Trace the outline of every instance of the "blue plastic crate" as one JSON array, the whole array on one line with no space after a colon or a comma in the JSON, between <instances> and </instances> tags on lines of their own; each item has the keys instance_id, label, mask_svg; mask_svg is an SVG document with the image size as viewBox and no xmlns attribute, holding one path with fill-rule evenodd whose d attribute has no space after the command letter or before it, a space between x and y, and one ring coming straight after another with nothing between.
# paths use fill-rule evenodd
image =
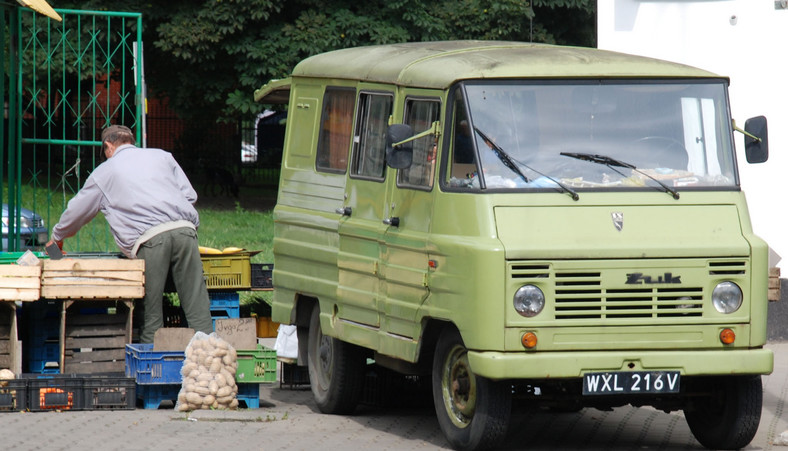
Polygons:
<instances>
[{"instance_id":1,"label":"blue plastic crate","mask_svg":"<svg viewBox=\"0 0 788 451\"><path fill-rule=\"evenodd\" d=\"M222 291L220 292L209 292L209 297L211 305L211 308L232 307L237 307L240 303L240 296L238 292L226 292Z\"/></svg>"},{"instance_id":2,"label":"blue plastic crate","mask_svg":"<svg viewBox=\"0 0 788 451\"><path fill-rule=\"evenodd\" d=\"M244 403L246 408L253 409L259 408L259 402L260 384L250 384L237 384L238 389L237 398L239 402L239 407Z\"/></svg>"},{"instance_id":3,"label":"blue plastic crate","mask_svg":"<svg viewBox=\"0 0 788 451\"><path fill-rule=\"evenodd\" d=\"M158 409L163 401L171 401L174 407L179 392L181 388L181 384L137 384L136 388L137 394L137 398L142 401L142 405L144 409Z\"/></svg>"},{"instance_id":4,"label":"blue plastic crate","mask_svg":"<svg viewBox=\"0 0 788 451\"><path fill-rule=\"evenodd\" d=\"M153 351L153 344L134 343L126 345L125 368L127 377L133 377L138 384L182 384L181 371L186 354L182 351Z\"/></svg>"},{"instance_id":5,"label":"blue plastic crate","mask_svg":"<svg viewBox=\"0 0 788 451\"><path fill-rule=\"evenodd\" d=\"M29 359L37 361L59 361L59 342L45 342L41 343L31 343L28 348L29 352Z\"/></svg>"},{"instance_id":6,"label":"blue plastic crate","mask_svg":"<svg viewBox=\"0 0 788 451\"><path fill-rule=\"evenodd\" d=\"M29 359L27 367L28 367L27 372L35 374L60 374L59 365L59 359L51 360L41 360Z\"/></svg>"}]
</instances>

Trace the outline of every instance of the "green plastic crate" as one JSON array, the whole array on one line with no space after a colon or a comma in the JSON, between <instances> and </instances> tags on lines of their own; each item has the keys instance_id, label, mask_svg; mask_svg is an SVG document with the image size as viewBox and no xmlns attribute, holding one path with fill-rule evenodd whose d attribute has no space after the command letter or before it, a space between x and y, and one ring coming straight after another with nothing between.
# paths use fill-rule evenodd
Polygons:
<instances>
[{"instance_id":1,"label":"green plastic crate","mask_svg":"<svg viewBox=\"0 0 788 451\"><path fill-rule=\"evenodd\" d=\"M277 360L276 351L258 344L257 350L236 350L238 366L236 373L236 383L265 383L277 381Z\"/></svg>"}]
</instances>

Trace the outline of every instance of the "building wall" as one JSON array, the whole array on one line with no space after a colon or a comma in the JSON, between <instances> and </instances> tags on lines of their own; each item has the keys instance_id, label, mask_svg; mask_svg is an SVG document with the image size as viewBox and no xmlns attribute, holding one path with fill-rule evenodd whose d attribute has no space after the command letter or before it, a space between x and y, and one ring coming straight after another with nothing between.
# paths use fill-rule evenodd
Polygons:
<instances>
[{"instance_id":1,"label":"building wall","mask_svg":"<svg viewBox=\"0 0 788 451\"><path fill-rule=\"evenodd\" d=\"M788 34L788 9L773 0L685 0L681 1L653 0L598 0L598 48L659 58L699 67L730 77L731 114L742 129L747 118L760 115L766 116L769 122L770 159L765 164L751 165L746 163L742 134L736 133L737 154L743 190L747 195L754 231L767 241L775 252L788 260L788 226L782 204L788 193L788 184L785 172L788 168L788 76L783 45Z\"/></svg>"}]
</instances>

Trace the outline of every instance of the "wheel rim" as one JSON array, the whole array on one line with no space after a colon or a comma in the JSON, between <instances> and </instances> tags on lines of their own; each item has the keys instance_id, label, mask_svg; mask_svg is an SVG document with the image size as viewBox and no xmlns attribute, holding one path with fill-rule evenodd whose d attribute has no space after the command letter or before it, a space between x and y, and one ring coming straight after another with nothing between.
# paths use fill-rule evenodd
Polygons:
<instances>
[{"instance_id":1,"label":"wheel rim","mask_svg":"<svg viewBox=\"0 0 788 451\"><path fill-rule=\"evenodd\" d=\"M467 358L467 352L463 346L455 346L448 354L443 366L441 386L443 394L444 405L449 417L456 427L464 428L469 425L474 416L476 404L476 383Z\"/></svg>"}]
</instances>

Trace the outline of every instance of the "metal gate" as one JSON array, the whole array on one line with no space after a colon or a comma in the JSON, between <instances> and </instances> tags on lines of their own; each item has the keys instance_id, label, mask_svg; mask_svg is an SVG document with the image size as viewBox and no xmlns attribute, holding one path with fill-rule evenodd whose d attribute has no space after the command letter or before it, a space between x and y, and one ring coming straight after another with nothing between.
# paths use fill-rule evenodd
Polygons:
<instances>
[{"instance_id":1,"label":"metal gate","mask_svg":"<svg viewBox=\"0 0 788 451\"><path fill-rule=\"evenodd\" d=\"M41 233L48 233L57 222L67 203L80 188L91 171L101 162L100 141L101 130L112 123L126 125L135 132L138 143L144 146L144 91L141 13L129 13L67 10L56 10L62 18L62 23L26 9L2 3L0 10L3 24L0 28L0 39L5 45L0 98L5 106L5 119L0 126L0 148L2 200L8 211L3 218L3 250L16 251L32 248L39 250L46 241ZM108 251L117 250L103 215L99 215L73 238L67 241L67 251Z\"/></svg>"}]
</instances>

